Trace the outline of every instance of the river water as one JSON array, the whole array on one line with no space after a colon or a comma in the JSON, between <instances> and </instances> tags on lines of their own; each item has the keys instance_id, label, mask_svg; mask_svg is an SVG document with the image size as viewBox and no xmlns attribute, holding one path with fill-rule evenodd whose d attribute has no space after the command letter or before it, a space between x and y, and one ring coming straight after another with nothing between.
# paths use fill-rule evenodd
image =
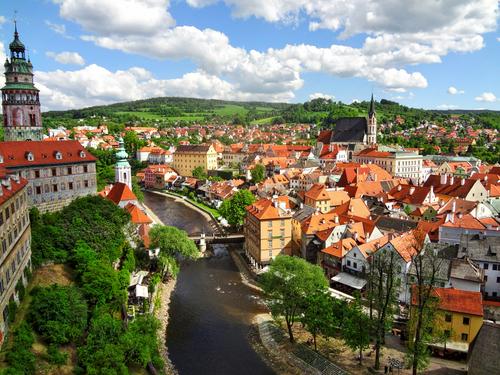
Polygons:
<instances>
[{"instance_id":1,"label":"river water","mask_svg":"<svg viewBox=\"0 0 500 375\"><path fill-rule=\"evenodd\" d=\"M255 315L266 311L257 292L243 284L237 268L225 249L215 249L215 256L182 263L176 286L171 297L167 338L170 358L180 375L262 375L274 373L253 349L249 341L249 333L252 320ZM166 225L174 225L185 230L190 234L208 225L204 217L197 212L171 199L145 192L145 202Z\"/></svg>"}]
</instances>

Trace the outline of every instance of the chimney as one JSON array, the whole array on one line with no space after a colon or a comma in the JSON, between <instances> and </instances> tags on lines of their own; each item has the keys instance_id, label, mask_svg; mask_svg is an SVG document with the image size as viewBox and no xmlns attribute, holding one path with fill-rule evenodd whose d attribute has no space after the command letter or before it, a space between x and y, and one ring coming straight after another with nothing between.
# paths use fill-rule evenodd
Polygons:
<instances>
[{"instance_id":1,"label":"chimney","mask_svg":"<svg viewBox=\"0 0 500 375\"><path fill-rule=\"evenodd\" d=\"M339 217L337 216L334 217L334 222L337 224L339 224Z\"/></svg>"},{"instance_id":2,"label":"chimney","mask_svg":"<svg viewBox=\"0 0 500 375\"><path fill-rule=\"evenodd\" d=\"M451 176L450 179L449 184L452 185L454 184L454 176Z\"/></svg>"},{"instance_id":3,"label":"chimney","mask_svg":"<svg viewBox=\"0 0 500 375\"><path fill-rule=\"evenodd\" d=\"M399 191L403 190L402 189L401 183L399 186L398 184L397 190Z\"/></svg>"},{"instance_id":4,"label":"chimney","mask_svg":"<svg viewBox=\"0 0 500 375\"><path fill-rule=\"evenodd\" d=\"M356 232L355 231L353 237L356 242L358 239L358 233Z\"/></svg>"},{"instance_id":5,"label":"chimney","mask_svg":"<svg viewBox=\"0 0 500 375\"><path fill-rule=\"evenodd\" d=\"M465 178L462 178L461 181L461 186L464 186L465 182Z\"/></svg>"},{"instance_id":6,"label":"chimney","mask_svg":"<svg viewBox=\"0 0 500 375\"><path fill-rule=\"evenodd\" d=\"M440 181L441 185L446 185L447 183L447 174L442 174L441 177Z\"/></svg>"},{"instance_id":7,"label":"chimney","mask_svg":"<svg viewBox=\"0 0 500 375\"><path fill-rule=\"evenodd\" d=\"M453 200L452 205L452 213L455 213L456 211L456 200Z\"/></svg>"},{"instance_id":8,"label":"chimney","mask_svg":"<svg viewBox=\"0 0 500 375\"><path fill-rule=\"evenodd\" d=\"M488 175L485 175L484 180L485 182L488 181Z\"/></svg>"},{"instance_id":9,"label":"chimney","mask_svg":"<svg viewBox=\"0 0 500 375\"><path fill-rule=\"evenodd\" d=\"M412 186L410 189L409 194L412 195L415 191L415 187Z\"/></svg>"}]
</instances>

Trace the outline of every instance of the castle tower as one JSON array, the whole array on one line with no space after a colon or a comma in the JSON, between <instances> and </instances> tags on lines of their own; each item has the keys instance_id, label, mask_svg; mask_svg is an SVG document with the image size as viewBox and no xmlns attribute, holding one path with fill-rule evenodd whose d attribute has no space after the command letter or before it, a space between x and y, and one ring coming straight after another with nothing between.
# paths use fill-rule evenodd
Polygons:
<instances>
[{"instance_id":1,"label":"castle tower","mask_svg":"<svg viewBox=\"0 0 500 375\"><path fill-rule=\"evenodd\" d=\"M39 96L39 90L34 86L33 79L33 67L29 59L26 61L24 44L20 41L16 22L15 24L14 40L9 44L10 54L10 60L7 58L4 65L6 82L4 87L1 89L2 95L4 138L6 141L42 140L43 132Z\"/></svg>"},{"instance_id":2,"label":"castle tower","mask_svg":"<svg viewBox=\"0 0 500 375\"><path fill-rule=\"evenodd\" d=\"M367 140L368 144L376 144L377 142L377 125L375 107L374 99L372 93L371 100L368 115L368 123Z\"/></svg>"},{"instance_id":3,"label":"castle tower","mask_svg":"<svg viewBox=\"0 0 500 375\"><path fill-rule=\"evenodd\" d=\"M119 147L118 151L116 155L117 159L117 163L115 165L115 182L120 182L126 184L132 191L132 185L131 168L129 163L127 159L129 154L125 151L123 138L120 137L119 142Z\"/></svg>"}]
</instances>

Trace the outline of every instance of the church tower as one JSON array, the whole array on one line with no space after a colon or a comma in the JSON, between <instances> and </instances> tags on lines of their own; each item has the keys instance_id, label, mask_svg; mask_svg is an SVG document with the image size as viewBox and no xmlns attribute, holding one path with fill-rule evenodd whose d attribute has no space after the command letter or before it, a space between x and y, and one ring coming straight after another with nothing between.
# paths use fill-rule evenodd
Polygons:
<instances>
[{"instance_id":1,"label":"church tower","mask_svg":"<svg viewBox=\"0 0 500 375\"><path fill-rule=\"evenodd\" d=\"M376 144L377 142L377 125L375 107L374 99L372 93L371 100L368 115L368 119L367 140L368 144Z\"/></svg>"},{"instance_id":2,"label":"church tower","mask_svg":"<svg viewBox=\"0 0 500 375\"><path fill-rule=\"evenodd\" d=\"M125 149L124 144L123 138L120 137L119 142L119 147L118 151L116 155L117 159L117 163L115 165L115 182L120 182L126 184L132 191L132 185L131 168L129 163L127 159L128 155Z\"/></svg>"},{"instance_id":3,"label":"church tower","mask_svg":"<svg viewBox=\"0 0 500 375\"><path fill-rule=\"evenodd\" d=\"M43 132L39 96L39 90L34 86L33 79L33 67L28 57L26 61L24 44L20 41L16 22L15 25L14 40L9 44L10 54L10 60L7 58L4 65L5 69L5 86L1 88L2 96L4 136L4 141L9 141L42 140Z\"/></svg>"}]
</instances>

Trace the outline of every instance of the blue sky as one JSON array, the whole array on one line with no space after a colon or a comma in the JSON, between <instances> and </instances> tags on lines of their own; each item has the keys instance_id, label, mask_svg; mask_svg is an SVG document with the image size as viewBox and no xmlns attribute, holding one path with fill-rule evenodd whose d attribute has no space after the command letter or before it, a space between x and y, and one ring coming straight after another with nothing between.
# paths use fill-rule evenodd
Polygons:
<instances>
[{"instance_id":1,"label":"blue sky","mask_svg":"<svg viewBox=\"0 0 500 375\"><path fill-rule=\"evenodd\" d=\"M377 99L386 98L414 107L433 108L500 109L500 36L497 26L499 12L497 0L422 0L416 1L380 0L187 0L18 0L0 2L0 58L7 56L13 30L12 19L16 10L21 39L27 46L36 71L35 81L41 91L44 109L65 109L159 96L182 96L236 100L255 100L301 102L320 95L347 102L367 99L373 90Z\"/></svg>"}]
</instances>

